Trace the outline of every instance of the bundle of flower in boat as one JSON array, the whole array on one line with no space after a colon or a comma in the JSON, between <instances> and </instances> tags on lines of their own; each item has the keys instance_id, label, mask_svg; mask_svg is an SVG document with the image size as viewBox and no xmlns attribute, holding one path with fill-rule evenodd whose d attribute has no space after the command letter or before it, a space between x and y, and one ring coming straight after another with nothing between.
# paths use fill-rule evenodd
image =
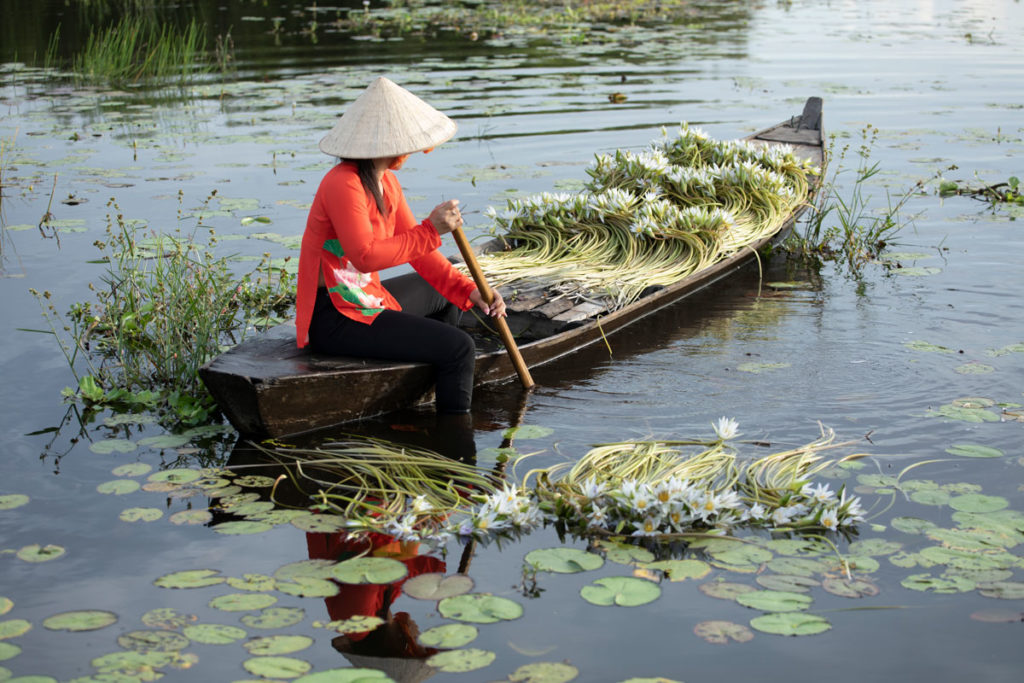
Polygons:
<instances>
[{"instance_id":1,"label":"bundle of flower in boat","mask_svg":"<svg viewBox=\"0 0 1024 683\"><path fill-rule=\"evenodd\" d=\"M510 201L505 212L487 209L492 231L510 248L480 255L481 266L491 285L515 288L543 282L578 299L602 299L617 309L639 298L648 287L670 285L774 233L807 197L808 175L820 173L808 161L797 158L786 146L761 147L744 141L717 141L684 124L674 139L667 136L640 153L626 151L597 155L587 172L592 179L581 193L544 193Z\"/></svg>"},{"instance_id":2,"label":"bundle of flower in boat","mask_svg":"<svg viewBox=\"0 0 1024 683\"><path fill-rule=\"evenodd\" d=\"M344 527L353 534L379 530L399 538L442 544L452 537L490 538L526 533L546 524L556 524L580 536L641 536L665 541L708 532L725 533L744 527L796 530L837 530L865 520L860 500L811 481L811 477L837 461L824 459L823 451L848 444L835 444L833 432L823 430L820 439L796 449L743 460L729 440L736 435L736 422L723 418L715 427L717 439L684 441L634 441L596 446L576 462L529 471L519 485L494 471L456 462L430 452L388 445L384 442L352 443L316 449L278 449L271 452L277 460L290 466L298 487L306 490L315 508L344 518Z\"/></svg>"}]
</instances>

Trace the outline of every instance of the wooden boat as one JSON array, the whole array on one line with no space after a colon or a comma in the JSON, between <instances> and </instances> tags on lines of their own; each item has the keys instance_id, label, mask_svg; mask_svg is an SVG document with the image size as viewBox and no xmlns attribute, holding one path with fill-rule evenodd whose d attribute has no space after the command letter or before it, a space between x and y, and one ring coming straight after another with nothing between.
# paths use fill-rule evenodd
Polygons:
<instances>
[{"instance_id":1,"label":"wooden boat","mask_svg":"<svg viewBox=\"0 0 1024 683\"><path fill-rule=\"evenodd\" d=\"M320 355L296 348L294 325L288 322L248 340L209 362L199 374L230 423L243 435L275 437L300 433L397 410L427 401L432 397L433 373L431 366L419 363L387 362ZM521 297L509 304L508 322L528 368L552 362L583 347L599 342L630 324L732 274L756 258L756 251L784 237L808 205L802 205L774 233L729 257L674 284L650 291L630 305L611 312L592 302L575 303L565 298L549 300L543 296ZM809 97L801 114L749 136L747 140L766 145L787 144L798 154L819 165L823 162L822 99ZM492 344L478 349L475 380L478 385L513 379L517 375L504 349Z\"/></svg>"}]
</instances>

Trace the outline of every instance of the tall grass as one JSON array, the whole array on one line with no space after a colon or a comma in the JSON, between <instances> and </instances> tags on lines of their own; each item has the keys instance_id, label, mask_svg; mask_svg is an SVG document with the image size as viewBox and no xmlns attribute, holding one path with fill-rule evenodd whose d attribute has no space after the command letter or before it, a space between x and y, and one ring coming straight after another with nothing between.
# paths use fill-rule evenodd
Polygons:
<instances>
[{"instance_id":1,"label":"tall grass","mask_svg":"<svg viewBox=\"0 0 1024 683\"><path fill-rule=\"evenodd\" d=\"M197 73L207 69L206 40L205 28L193 19L182 32L167 25L161 25L145 17L127 16L113 26L90 34L83 50L73 60L73 69L77 77L84 82L123 85L145 80L188 82Z\"/></svg>"}]
</instances>

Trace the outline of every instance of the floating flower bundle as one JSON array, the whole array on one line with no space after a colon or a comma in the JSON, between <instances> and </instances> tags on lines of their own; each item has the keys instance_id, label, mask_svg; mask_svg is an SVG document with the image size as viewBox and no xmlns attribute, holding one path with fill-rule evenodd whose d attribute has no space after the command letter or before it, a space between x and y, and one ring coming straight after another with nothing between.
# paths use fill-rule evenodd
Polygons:
<instances>
[{"instance_id":1,"label":"floating flower bundle","mask_svg":"<svg viewBox=\"0 0 1024 683\"><path fill-rule=\"evenodd\" d=\"M711 531L726 533L739 526L791 530L837 530L865 520L860 500L810 479L835 461L823 459L822 451L847 444L834 444L834 432L824 430L819 440L798 448L744 461L729 442L739 433L734 420L723 418L714 426L716 439L678 442L634 441L596 446L576 462L528 471L521 485L502 479L498 473L451 460L431 452L391 446L382 442L352 442L316 449L277 449L269 452L289 466L298 487L306 490L316 509L341 516L349 533L381 531L399 538L442 544L452 537L485 539L528 532L554 522L581 536L637 536L668 539Z\"/></svg>"},{"instance_id":2,"label":"floating flower bundle","mask_svg":"<svg viewBox=\"0 0 1024 683\"><path fill-rule=\"evenodd\" d=\"M492 232L512 248L481 255L480 264L492 285L514 288L544 283L579 300L601 298L617 309L639 298L648 287L669 285L713 264L777 231L789 215L808 197L808 175L820 173L807 160L798 159L788 146L761 147L744 141L717 141L684 124L674 138L667 137L640 153L626 151L597 155L588 171L591 179L583 193L545 193L509 201L506 211L487 210Z\"/></svg>"}]
</instances>

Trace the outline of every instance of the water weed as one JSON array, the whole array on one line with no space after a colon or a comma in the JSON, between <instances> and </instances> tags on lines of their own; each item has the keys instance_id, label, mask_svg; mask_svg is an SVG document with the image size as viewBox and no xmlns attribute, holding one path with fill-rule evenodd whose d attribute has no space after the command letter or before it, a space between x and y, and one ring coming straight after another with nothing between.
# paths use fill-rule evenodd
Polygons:
<instances>
[{"instance_id":1,"label":"water weed","mask_svg":"<svg viewBox=\"0 0 1024 683\"><path fill-rule=\"evenodd\" d=\"M122 85L136 83L142 80L155 80L185 83L190 81L195 74L207 68L205 51L206 41L205 27L193 20L181 32L165 24L161 25L150 19L136 16L128 16L109 28L90 33L84 48L72 61L72 68L77 78L83 82Z\"/></svg>"}]
</instances>

